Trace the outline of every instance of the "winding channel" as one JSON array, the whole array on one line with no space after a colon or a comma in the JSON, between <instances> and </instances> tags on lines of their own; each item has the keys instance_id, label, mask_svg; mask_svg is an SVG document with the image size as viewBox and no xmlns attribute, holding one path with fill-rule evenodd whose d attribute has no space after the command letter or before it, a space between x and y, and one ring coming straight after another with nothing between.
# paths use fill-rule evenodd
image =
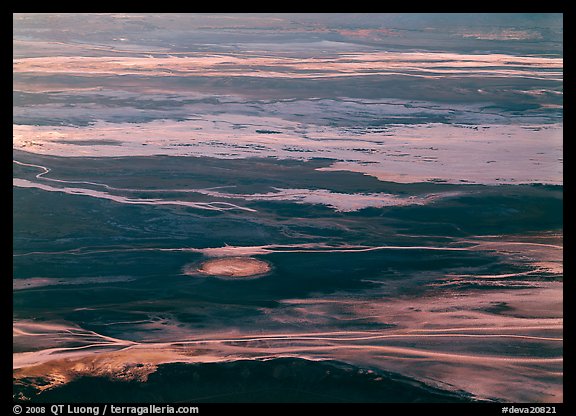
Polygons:
<instances>
[{"instance_id":1,"label":"winding channel","mask_svg":"<svg viewBox=\"0 0 576 416\"><path fill-rule=\"evenodd\" d=\"M79 195L88 196L101 199L111 200L119 203L145 205L169 205L184 206L197 209L221 211L238 210L253 212L257 212L256 210L226 202L196 202L177 200L168 200L153 198L130 198L111 194L106 192L83 188L69 187L55 187L19 178L13 178L13 186L24 188L34 188L52 192L59 192L74 195ZM25 163L13 159L13 163L23 166L33 167L42 170L35 178L61 183L76 184L85 184L103 187L109 190L128 191L144 191L148 192L148 190L142 190L112 187L108 185L100 183L85 181L74 181L62 180L45 177L51 170L45 166ZM157 192L175 191L182 192L195 192L195 190L171 190L164 189L160 190L151 190Z\"/></svg>"}]
</instances>

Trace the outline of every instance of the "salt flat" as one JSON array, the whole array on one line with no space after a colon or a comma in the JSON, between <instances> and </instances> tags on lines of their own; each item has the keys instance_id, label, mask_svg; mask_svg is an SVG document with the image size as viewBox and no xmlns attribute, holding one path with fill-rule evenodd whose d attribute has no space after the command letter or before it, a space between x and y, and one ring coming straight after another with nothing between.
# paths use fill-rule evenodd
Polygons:
<instances>
[{"instance_id":1,"label":"salt flat","mask_svg":"<svg viewBox=\"0 0 576 416\"><path fill-rule=\"evenodd\" d=\"M337 14L50 14L13 15L13 399L25 402L289 402L495 402L560 404L563 400L563 23L561 14Z\"/></svg>"}]
</instances>

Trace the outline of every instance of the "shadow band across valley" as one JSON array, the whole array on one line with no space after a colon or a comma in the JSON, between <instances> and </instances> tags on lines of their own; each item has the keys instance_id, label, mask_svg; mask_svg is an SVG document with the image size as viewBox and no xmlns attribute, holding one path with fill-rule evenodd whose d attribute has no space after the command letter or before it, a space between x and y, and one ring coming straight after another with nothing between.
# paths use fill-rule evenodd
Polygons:
<instances>
[{"instance_id":1,"label":"shadow band across valley","mask_svg":"<svg viewBox=\"0 0 576 416\"><path fill-rule=\"evenodd\" d=\"M34 388L26 386L26 380L14 385L14 397L35 395L34 402L41 403L71 402L97 403L104 398L107 403L173 403L177 402L198 403L469 403L478 402L467 393L444 391L396 374L384 372L378 373L338 362L329 361L319 362L293 358L279 358L265 361L242 360L233 362L194 364L168 364L159 366L157 371L149 376L147 382L111 380L105 377L83 377L59 387L47 390L37 395Z\"/></svg>"}]
</instances>

